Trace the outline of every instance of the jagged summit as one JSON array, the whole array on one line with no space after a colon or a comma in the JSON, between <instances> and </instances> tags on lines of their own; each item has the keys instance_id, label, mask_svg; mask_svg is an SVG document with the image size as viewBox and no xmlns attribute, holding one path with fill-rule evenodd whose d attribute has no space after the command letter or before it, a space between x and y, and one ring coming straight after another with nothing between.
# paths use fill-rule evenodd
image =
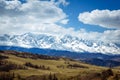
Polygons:
<instances>
[{"instance_id":1,"label":"jagged summit","mask_svg":"<svg viewBox=\"0 0 120 80\"><path fill-rule=\"evenodd\" d=\"M61 35L56 36L58 35L44 34L40 34L28 33L24 33L26 34L18 35L7 35L9 34L0 35L0 45L15 46L25 47L30 48L34 47L35 48L45 48L50 49L63 50L77 52L87 52L85 51L95 53L100 53L109 54L107 53L114 54L120 54L119 51L120 53L120 48L119 44L114 43L110 42L106 42L93 40L88 40L80 38L80 37L68 35L64 35L60 36Z\"/></svg>"}]
</instances>

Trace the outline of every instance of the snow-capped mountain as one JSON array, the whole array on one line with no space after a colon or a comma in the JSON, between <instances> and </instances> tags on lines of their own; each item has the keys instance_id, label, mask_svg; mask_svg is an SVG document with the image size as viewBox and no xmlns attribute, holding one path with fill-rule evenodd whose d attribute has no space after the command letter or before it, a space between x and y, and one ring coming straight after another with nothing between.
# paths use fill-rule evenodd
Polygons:
<instances>
[{"instance_id":1,"label":"snow-capped mountain","mask_svg":"<svg viewBox=\"0 0 120 80\"><path fill-rule=\"evenodd\" d=\"M120 44L118 44L110 42L106 42L94 40L90 40L82 39L79 37L68 35L62 35L62 36L46 34L41 34L25 33L27 34L17 35L11 35L3 34L5 35L0 35L0 45L15 46L17 46L29 48L35 47L33 48L40 48L62 50L70 51L75 52L85 52L96 53L113 54L120 54L120 46L119 46Z\"/></svg>"}]
</instances>

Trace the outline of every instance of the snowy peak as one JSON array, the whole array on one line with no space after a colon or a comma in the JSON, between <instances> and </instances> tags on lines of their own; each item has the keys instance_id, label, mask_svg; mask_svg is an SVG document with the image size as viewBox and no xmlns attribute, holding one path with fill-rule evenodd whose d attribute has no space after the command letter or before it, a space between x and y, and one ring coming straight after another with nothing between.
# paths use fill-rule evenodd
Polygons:
<instances>
[{"instance_id":1,"label":"snowy peak","mask_svg":"<svg viewBox=\"0 0 120 80\"><path fill-rule=\"evenodd\" d=\"M75 52L84 52L88 51L87 52L96 53L100 53L109 54L107 53L114 54L120 54L119 51L120 53L120 47L117 45L120 45L120 44L113 43L109 43L100 41L90 40L83 39L79 37L67 35L58 36L54 35L46 34L40 34L24 33L26 34L18 35L11 35L3 34L5 35L0 35L0 45L15 46L25 47L29 48L33 47L40 48L46 48L60 50L65 50Z\"/></svg>"}]
</instances>

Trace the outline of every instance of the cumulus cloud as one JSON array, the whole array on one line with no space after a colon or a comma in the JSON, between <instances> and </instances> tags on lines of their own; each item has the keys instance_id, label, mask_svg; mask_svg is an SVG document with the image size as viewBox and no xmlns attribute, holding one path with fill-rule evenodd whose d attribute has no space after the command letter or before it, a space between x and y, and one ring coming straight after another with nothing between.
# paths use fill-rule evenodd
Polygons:
<instances>
[{"instance_id":1,"label":"cumulus cloud","mask_svg":"<svg viewBox=\"0 0 120 80\"><path fill-rule=\"evenodd\" d=\"M65 0L51 0L51 2L55 3L55 5L59 6L61 4L65 6L69 4L70 3Z\"/></svg>"},{"instance_id":2,"label":"cumulus cloud","mask_svg":"<svg viewBox=\"0 0 120 80\"><path fill-rule=\"evenodd\" d=\"M119 44L120 42L120 30L107 30L103 32L95 32L91 31L89 32L84 29L81 29L75 32L74 30L70 32L72 33L70 34L76 35L76 36L86 40L100 41L102 41L108 43L115 43Z\"/></svg>"},{"instance_id":3,"label":"cumulus cloud","mask_svg":"<svg viewBox=\"0 0 120 80\"><path fill-rule=\"evenodd\" d=\"M65 20L61 20L60 23L65 24L67 24L69 20L70 19L63 19Z\"/></svg>"},{"instance_id":4,"label":"cumulus cloud","mask_svg":"<svg viewBox=\"0 0 120 80\"><path fill-rule=\"evenodd\" d=\"M105 28L113 28L120 29L120 10L111 10L113 11L107 10L94 10L90 12L84 12L79 14L79 18L78 16L79 21L83 22L85 24L98 25Z\"/></svg>"},{"instance_id":5,"label":"cumulus cloud","mask_svg":"<svg viewBox=\"0 0 120 80\"><path fill-rule=\"evenodd\" d=\"M67 16L63 11L62 9L55 5L56 2L52 3L54 2L43 0L27 0L27 2L26 3L22 3L18 0L10 0L12 1L4 0L0 0L0 25L3 27L0 27L1 32L0 33L11 33L11 32L15 33L32 32L40 32L44 30L46 32L49 28L49 30L53 31L53 28L57 30L58 29L61 27L57 27L60 25L56 25L56 23L67 24L68 21ZM46 28L46 24L48 25ZM62 2L61 4L63 4Z\"/></svg>"},{"instance_id":6,"label":"cumulus cloud","mask_svg":"<svg viewBox=\"0 0 120 80\"><path fill-rule=\"evenodd\" d=\"M56 3L62 4L62 5L66 4L66 1L64 0L28 0L27 1L26 3L22 3L18 0L0 0L0 34L21 34L29 32L40 33L47 33L51 34L62 35L69 34L73 36L77 36L83 39L92 40L100 40L108 42L116 42L120 43L120 30L109 30L102 32L104 33L94 32L87 32L86 30L82 29L76 31L73 27L66 28L59 25L57 23L63 24L67 24L69 20L64 12ZM113 11L112 13L115 15L119 15L116 13L114 13L119 11ZM110 14L113 18L110 22L111 22L112 25L112 20L114 19L116 20L112 14ZM83 13L79 15L81 16L82 14L82 17L87 13ZM88 15L92 14L92 11L91 13L87 12ZM120 17L116 16L118 19L116 19L119 21L119 18ZM95 21L99 22L101 21L97 20L99 21L95 20ZM106 21L107 22L106 24L110 23L107 21ZM118 28L118 26L114 26L115 27ZM86 15L86 19L88 18ZM108 27L114 27L112 26L110 26ZM90 21L91 21L91 17L90 20L88 19ZM118 25L119 23L115 24ZM117 22L115 21L114 21L115 23ZM107 11L110 12L112 11ZM102 22L101 24L103 25ZM110 20L109 18L108 20ZM107 16L107 13L106 14ZM97 14L96 15L97 17ZM101 20L101 17L100 18Z\"/></svg>"}]
</instances>

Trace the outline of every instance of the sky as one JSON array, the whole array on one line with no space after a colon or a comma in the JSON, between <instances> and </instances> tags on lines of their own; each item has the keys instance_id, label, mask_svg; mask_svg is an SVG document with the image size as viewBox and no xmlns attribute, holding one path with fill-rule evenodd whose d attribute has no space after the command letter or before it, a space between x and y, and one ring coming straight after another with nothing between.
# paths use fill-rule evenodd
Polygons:
<instances>
[{"instance_id":1,"label":"sky","mask_svg":"<svg viewBox=\"0 0 120 80\"><path fill-rule=\"evenodd\" d=\"M93 40L97 40L108 41L116 43L120 43L120 8L119 3L120 5L120 0L0 0L0 34L21 34L29 32L38 34L41 33L45 33L59 35L69 35L76 36L87 39Z\"/></svg>"},{"instance_id":2,"label":"sky","mask_svg":"<svg viewBox=\"0 0 120 80\"><path fill-rule=\"evenodd\" d=\"M85 12L90 12L97 9L100 10L119 10L120 8L120 4L119 6L120 2L119 0L113 0L115 1L111 0L68 0L68 2L72 3L65 7L62 7L66 14L67 13L69 16L70 20L68 24L70 24L67 26L74 26L77 28L75 29L84 28L89 31L95 31L102 32L106 30L108 30L108 28L104 27L104 28L100 26L96 25L98 26L94 25L90 25L86 24L86 25L82 23L84 22L79 22L77 17L78 17L79 14Z\"/></svg>"}]
</instances>

